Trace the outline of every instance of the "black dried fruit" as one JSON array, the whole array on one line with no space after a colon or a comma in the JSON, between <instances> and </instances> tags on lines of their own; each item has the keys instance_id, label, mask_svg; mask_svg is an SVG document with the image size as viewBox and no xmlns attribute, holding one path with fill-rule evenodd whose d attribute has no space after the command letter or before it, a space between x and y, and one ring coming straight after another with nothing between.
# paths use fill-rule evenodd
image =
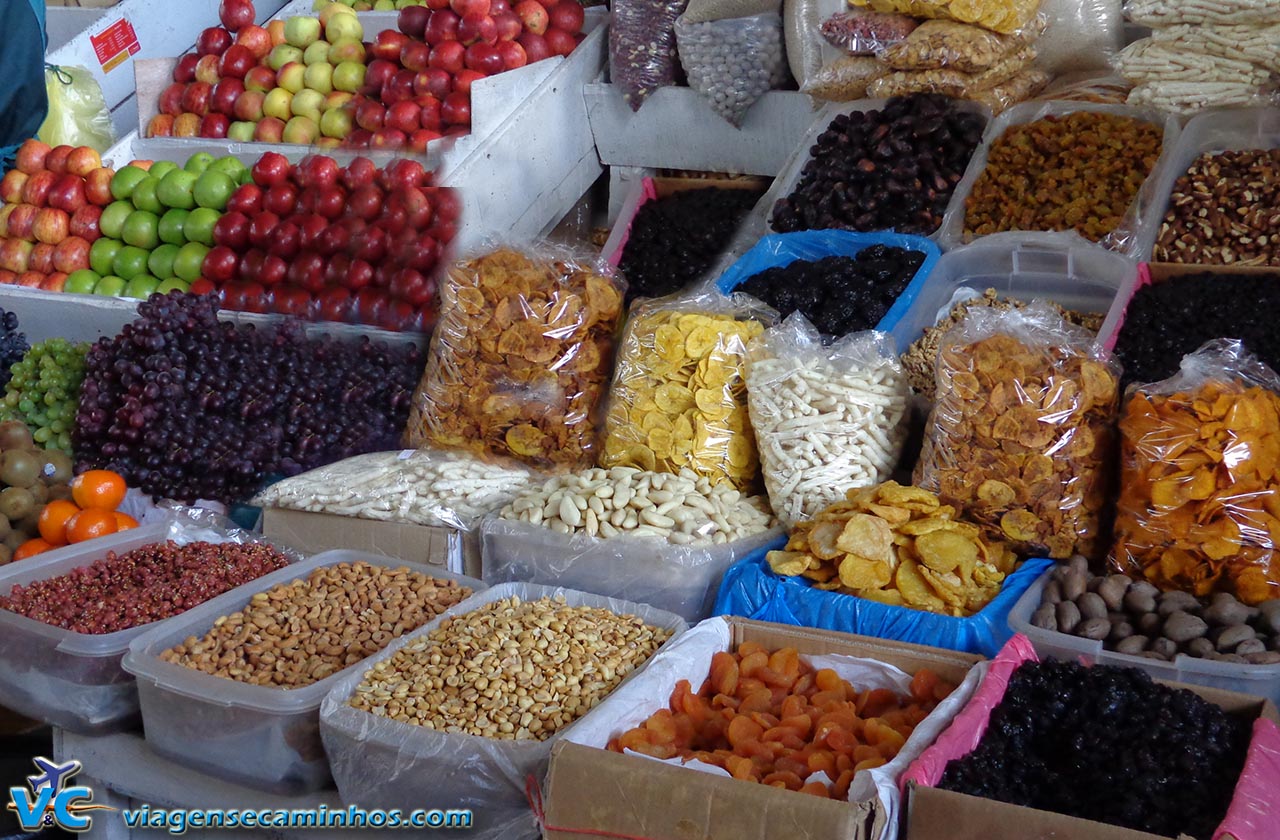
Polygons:
<instances>
[{"instance_id":1,"label":"black dried fruit","mask_svg":"<svg viewBox=\"0 0 1280 840\"><path fill-rule=\"evenodd\" d=\"M628 282L627 301L640 297L659 297L676 292L703 275L728 246L738 226L759 198L759 193L751 190L717 188L713 187L679 192L644 203L635 216L619 267Z\"/></svg>"},{"instance_id":2,"label":"black dried fruit","mask_svg":"<svg viewBox=\"0 0 1280 840\"><path fill-rule=\"evenodd\" d=\"M875 327L908 285L925 258L923 253L886 245L875 245L862 250L854 257L829 257L814 261L797 260L786 266L768 269L750 277L734 290L751 295L777 310L783 318L798 310L824 335L837 337Z\"/></svg>"},{"instance_id":3,"label":"black dried fruit","mask_svg":"<svg viewBox=\"0 0 1280 840\"><path fill-rule=\"evenodd\" d=\"M946 766L939 788L1172 837L1183 833L1204 840L1211 837L1225 815L1244 763L1251 735L1251 724L1190 692L1157 684L1142 670L1109 666L1084 667L1073 662L1026 662L1013 674L1002 702L992 712L988 727L976 750Z\"/></svg>"}]
</instances>

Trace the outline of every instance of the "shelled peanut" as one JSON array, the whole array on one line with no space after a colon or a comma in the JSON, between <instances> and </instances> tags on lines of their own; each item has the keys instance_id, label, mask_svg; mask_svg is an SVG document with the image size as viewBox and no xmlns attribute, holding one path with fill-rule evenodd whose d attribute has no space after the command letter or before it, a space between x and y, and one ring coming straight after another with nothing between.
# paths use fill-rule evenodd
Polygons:
<instances>
[{"instance_id":1,"label":"shelled peanut","mask_svg":"<svg viewBox=\"0 0 1280 840\"><path fill-rule=\"evenodd\" d=\"M880 766L894 759L916 726L955 688L928 669L919 670L910 683L910 695L900 695L888 688L858 689L830 668L813 669L793 647L770 651L755 642L743 642L735 652L716 652L711 659L709 675L696 694L687 680L677 682L667 708L656 712L643 723L610 740L607 748L618 753L629 750L660 759L679 758L698 761L725 769L735 778L832 799L846 799L855 772Z\"/></svg>"},{"instance_id":2,"label":"shelled peanut","mask_svg":"<svg viewBox=\"0 0 1280 840\"><path fill-rule=\"evenodd\" d=\"M308 576L254 595L246 608L216 620L212 629L201 638L192 637L162 653L160 659L216 676L256 685L295 688L311 685L375 653L400 636L424 624L471 594L471 590L452 580L434 578L402 567L388 568L357 561L317 569Z\"/></svg>"},{"instance_id":3,"label":"shelled peanut","mask_svg":"<svg viewBox=\"0 0 1280 840\"><path fill-rule=\"evenodd\" d=\"M1209 152L1196 159L1185 174L1177 180L1152 255L1154 261L1216 265L1280 265L1280 149Z\"/></svg>"},{"instance_id":4,"label":"shelled peanut","mask_svg":"<svg viewBox=\"0 0 1280 840\"><path fill-rule=\"evenodd\" d=\"M468 734L501 740L545 740L589 711L672 635L672 631L648 625L637 616L616 614L601 608L568 606L562 597L528 601L512 596L443 621L437 628L406 645L368 671L349 702L353 709L442 732Z\"/></svg>"}]
</instances>

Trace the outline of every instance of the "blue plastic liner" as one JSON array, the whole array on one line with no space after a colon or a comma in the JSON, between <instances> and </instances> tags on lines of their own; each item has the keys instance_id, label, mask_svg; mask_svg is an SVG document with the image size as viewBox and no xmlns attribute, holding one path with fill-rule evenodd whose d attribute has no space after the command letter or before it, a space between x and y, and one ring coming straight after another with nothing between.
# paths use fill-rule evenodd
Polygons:
<instances>
[{"instance_id":1,"label":"blue plastic liner","mask_svg":"<svg viewBox=\"0 0 1280 840\"><path fill-rule=\"evenodd\" d=\"M713 615L734 615L770 622L850 633L932 646L993 657L1013 634L1007 617L1020 597L1054 561L1046 559L1029 559L1007 579L1000 593L980 612L966 619L889 605L844 594L812 588L806 578L777 576L764 560L767 551L784 547L785 539L752 553L726 571L713 610Z\"/></svg>"},{"instance_id":2,"label":"blue plastic liner","mask_svg":"<svg viewBox=\"0 0 1280 840\"><path fill-rule=\"evenodd\" d=\"M942 254L934 241L920 236L882 232L878 233L861 233L838 230L817 230L765 236L723 273L716 282L717 290L726 295L751 277L769 268L784 267L798 260L813 261L832 256L853 257L868 247L879 245L898 247L923 253L925 260L893 305L876 326L877 330L890 333L908 311ZM906 352L907 347L899 346L898 353Z\"/></svg>"}]
</instances>

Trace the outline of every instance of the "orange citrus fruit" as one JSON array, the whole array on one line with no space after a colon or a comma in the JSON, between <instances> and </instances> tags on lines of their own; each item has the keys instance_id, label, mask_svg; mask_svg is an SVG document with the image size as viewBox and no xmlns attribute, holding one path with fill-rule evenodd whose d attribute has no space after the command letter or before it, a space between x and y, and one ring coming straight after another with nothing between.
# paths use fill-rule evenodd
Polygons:
<instances>
[{"instance_id":1,"label":"orange citrus fruit","mask_svg":"<svg viewBox=\"0 0 1280 840\"><path fill-rule=\"evenodd\" d=\"M117 531L123 531L139 527L138 521L132 517L118 511L114 513L117 525Z\"/></svg>"},{"instance_id":2,"label":"orange citrus fruit","mask_svg":"<svg viewBox=\"0 0 1280 840\"><path fill-rule=\"evenodd\" d=\"M117 523L114 512L94 509L87 509L79 512L68 521L66 528L68 542L73 544L115 533L118 529Z\"/></svg>"},{"instance_id":3,"label":"orange citrus fruit","mask_svg":"<svg viewBox=\"0 0 1280 840\"><path fill-rule=\"evenodd\" d=\"M67 544L67 522L81 510L78 506L69 501L63 500L55 500L48 503L41 512L38 519L38 527L41 538L51 545L57 546Z\"/></svg>"},{"instance_id":4,"label":"orange citrus fruit","mask_svg":"<svg viewBox=\"0 0 1280 840\"><path fill-rule=\"evenodd\" d=\"M113 471L103 470L89 470L73 479L70 484L73 499L78 506L85 510L92 509L104 511L114 511L122 502L127 491L127 486L123 477Z\"/></svg>"},{"instance_id":5,"label":"orange citrus fruit","mask_svg":"<svg viewBox=\"0 0 1280 840\"><path fill-rule=\"evenodd\" d=\"M20 545L11 558L15 561L23 560L37 555L50 550L55 547L43 539L39 538L35 538L27 541Z\"/></svg>"}]
</instances>

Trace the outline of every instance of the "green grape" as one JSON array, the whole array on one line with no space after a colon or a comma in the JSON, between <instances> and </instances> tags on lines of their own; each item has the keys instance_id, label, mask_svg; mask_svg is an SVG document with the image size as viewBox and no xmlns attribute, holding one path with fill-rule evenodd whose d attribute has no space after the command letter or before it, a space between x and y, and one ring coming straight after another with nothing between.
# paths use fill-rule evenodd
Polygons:
<instances>
[{"instance_id":1,"label":"green grape","mask_svg":"<svg viewBox=\"0 0 1280 840\"><path fill-rule=\"evenodd\" d=\"M12 375L0 404L0 421L18 419L31 429L34 440L47 448L56 448L71 453L70 431L74 424L80 388L85 372L85 358L88 348L87 344L72 345L63 339L52 339L32 347L21 360L10 369Z\"/></svg>"}]
</instances>

